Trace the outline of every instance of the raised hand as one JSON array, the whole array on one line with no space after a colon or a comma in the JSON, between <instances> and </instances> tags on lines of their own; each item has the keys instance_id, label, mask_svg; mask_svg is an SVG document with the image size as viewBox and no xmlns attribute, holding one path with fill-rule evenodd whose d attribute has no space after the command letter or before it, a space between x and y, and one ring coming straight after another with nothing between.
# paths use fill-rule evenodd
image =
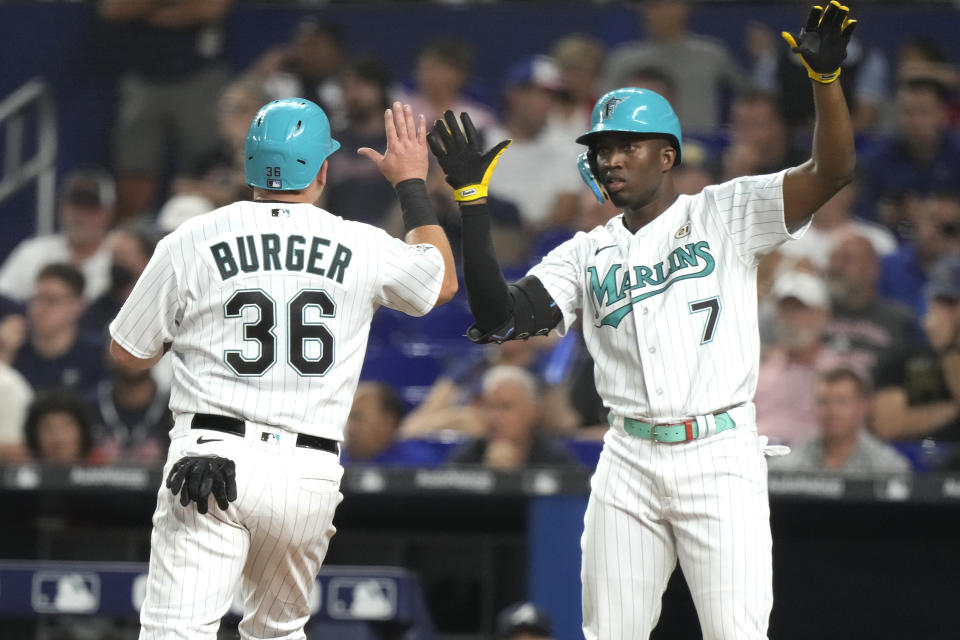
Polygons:
<instances>
[{"instance_id":1,"label":"raised hand","mask_svg":"<svg viewBox=\"0 0 960 640\"><path fill-rule=\"evenodd\" d=\"M807 69L810 78L825 85L839 78L841 65L847 54L846 49L857 22L849 17L849 8L834 0L824 8L818 5L812 7L805 25L796 37L786 31L781 34Z\"/></svg>"},{"instance_id":2,"label":"raised hand","mask_svg":"<svg viewBox=\"0 0 960 640\"><path fill-rule=\"evenodd\" d=\"M499 157L513 141L509 139L502 141L484 153L480 145L479 135L468 114L461 112L462 129L453 112L448 109L444 115L445 120L437 120L431 133L427 136L430 147L446 176L446 181L453 187L455 199L459 202L468 202L486 197L490 180Z\"/></svg>"},{"instance_id":3,"label":"raised hand","mask_svg":"<svg viewBox=\"0 0 960 640\"><path fill-rule=\"evenodd\" d=\"M395 102L392 108L386 110L384 115L387 146L384 155L368 147L358 148L357 153L371 160L394 187L405 180L412 179L426 180L428 164L425 117L421 114L415 121L410 104L403 105L399 102Z\"/></svg>"}]
</instances>

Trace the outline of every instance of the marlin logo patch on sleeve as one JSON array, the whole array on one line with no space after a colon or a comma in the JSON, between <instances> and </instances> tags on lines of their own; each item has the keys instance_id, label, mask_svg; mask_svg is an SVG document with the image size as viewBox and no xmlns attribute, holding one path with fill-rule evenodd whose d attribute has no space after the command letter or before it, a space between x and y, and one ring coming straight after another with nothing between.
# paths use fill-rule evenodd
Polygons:
<instances>
[{"instance_id":1,"label":"marlin logo patch on sleeve","mask_svg":"<svg viewBox=\"0 0 960 640\"><path fill-rule=\"evenodd\" d=\"M621 263L612 264L601 279L596 265L587 268L588 286L595 309L595 325L618 327L623 318L631 312L634 304L663 293L676 282L687 279L708 277L715 270L716 262L710 251L709 242L702 241L677 248L662 261L650 266L641 265L630 268Z\"/></svg>"}]
</instances>

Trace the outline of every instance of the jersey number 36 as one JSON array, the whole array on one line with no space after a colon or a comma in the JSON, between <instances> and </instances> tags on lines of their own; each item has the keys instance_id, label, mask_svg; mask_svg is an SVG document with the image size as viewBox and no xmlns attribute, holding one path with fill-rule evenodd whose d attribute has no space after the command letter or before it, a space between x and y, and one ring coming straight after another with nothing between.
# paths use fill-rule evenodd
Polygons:
<instances>
[{"instance_id":1,"label":"jersey number 36","mask_svg":"<svg viewBox=\"0 0 960 640\"><path fill-rule=\"evenodd\" d=\"M323 376L334 363L334 336L324 323L306 322L306 309L312 307L318 309L320 317L334 317L336 310L335 303L324 290L305 289L298 292L287 305L288 349L288 364L302 376ZM224 361L239 376L261 376L274 365L276 358L276 302L261 289L237 290L224 305L225 318L241 318L245 307L256 307L259 313L257 320L244 323L244 340L259 343L259 354L252 358L245 357L241 350L224 350ZM311 342L319 345L319 355L308 357L304 351Z\"/></svg>"}]
</instances>

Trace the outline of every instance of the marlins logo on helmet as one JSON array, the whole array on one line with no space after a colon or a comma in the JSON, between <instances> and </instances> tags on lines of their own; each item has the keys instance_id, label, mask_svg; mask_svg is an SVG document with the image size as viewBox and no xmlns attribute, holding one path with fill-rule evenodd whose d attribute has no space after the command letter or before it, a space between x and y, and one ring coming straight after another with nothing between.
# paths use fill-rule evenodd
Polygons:
<instances>
[{"instance_id":1,"label":"marlins logo on helmet","mask_svg":"<svg viewBox=\"0 0 960 640\"><path fill-rule=\"evenodd\" d=\"M613 111L616 106L621 103L625 101L625 98L613 96L604 104L602 112L601 119L605 119L609 118L613 115Z\"/></svg>"}]
</instances>

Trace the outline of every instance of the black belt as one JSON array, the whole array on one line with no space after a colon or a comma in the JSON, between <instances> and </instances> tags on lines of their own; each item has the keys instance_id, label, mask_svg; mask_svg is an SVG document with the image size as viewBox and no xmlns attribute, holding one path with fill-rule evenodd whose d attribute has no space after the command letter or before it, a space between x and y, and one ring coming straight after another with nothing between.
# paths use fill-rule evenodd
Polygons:
<instances>
[{"instance_id":1,"label":"black belt","mask_svg":"<svg viewBox=\"0 0 960 640\"><path fill-rule=\"evenodd\" d=\"M191 429L207 429L244 437L246 432L246 424L243 420L229 417L210 414L194 414L191 423ZM301 433L297 434L296 447L314 449L328 452L339 455L339 446L336 440ZM262 438L265 442L269 437L269 433L263 433Z\"/></svg>"}]
</instances>

